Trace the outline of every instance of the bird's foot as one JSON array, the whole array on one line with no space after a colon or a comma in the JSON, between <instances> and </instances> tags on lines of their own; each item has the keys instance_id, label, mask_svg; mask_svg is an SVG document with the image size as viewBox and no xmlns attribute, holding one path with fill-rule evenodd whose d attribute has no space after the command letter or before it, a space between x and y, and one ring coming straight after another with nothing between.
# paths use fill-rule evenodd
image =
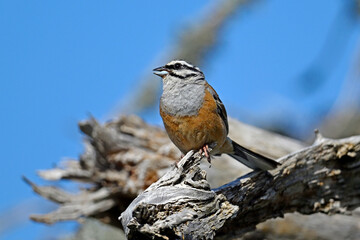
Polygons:
<instances>
[{"instance_id":1,"label":"bird's foot","mask_svg":"<svg viewBox=\"0 0 360 240\"><path fill-rule=\"evenodd\" d=\"M208 146L206 143L206 145L202 147L199 151L202 155L203 152L205 156L206 157L208 162L211 164L211 157L209 153L210 151Z\"/></svg>"}]
</instances>

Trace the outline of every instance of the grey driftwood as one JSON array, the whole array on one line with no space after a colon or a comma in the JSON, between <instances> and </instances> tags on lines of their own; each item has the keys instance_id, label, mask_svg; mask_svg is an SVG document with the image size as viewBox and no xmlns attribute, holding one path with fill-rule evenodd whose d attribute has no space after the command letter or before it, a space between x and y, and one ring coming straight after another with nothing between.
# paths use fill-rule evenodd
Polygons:
<instances>
[{"instance_id":1,"label":"grey driftwood","mask_svg":"<svg viewBox=\"0 0 360 240\"><path fill-rule=\"evenodd\" d=\"M210 189L210 186L206 180L206 172L200 169L199 164L202 157L198 152L195 156L192 150L186 156L159 180L153 184L135 199L120 217L127 236L131 239L204 239L212 239L215 235L216 231L221 228L227 219L233 216L238 211L238 207L230 204L222 194L217 194Z\"/></svg>"},{"instance_id":2,"label":"grey driftwood","mask_svg":"<svg viewBox=\"0 0 360 240\"><path fill-rule=\"evenodd\" d=\"M257 152L267 147L269 156L276 158L287 155L278 160L284 163L279 168L268 173L260 172L252 172L232 182L211 191L205 177L205 173L196 165L201 161L198 155L189 155L178 163L178 168L174 167L174 162L180 158L180 154L170 142L165 133L159 128L148 125L135 116L129 116L104 124L99 124L94 118L79 124L85 135L85 150L79 160L69 160L53 169L38 171L43 179L55 181L63 179L87 183L77 194L71 193L54 186L39 186L27 180L35 192L59 205L58 209L50 213L41 215L31 215L32 219L39 222L52 223L64 220L76 220L86 217L96 218L106 223L120 227L119 215L125 210L133 199L145 190L146 197L140 195L123 216L122 221L125 225L130 224L129 232L132 236L165 237L199 236L199 238L211 239L215 234L219 235L230 234L240 236L246 232L253 230L257 223L291 212L297 211L304 214L309 214L317 212L350 214L352 209L359 206L360 186L359 174L360 136L339 140L319 138L312 146L306 147L301 143L285 137L259 129L249 127L247 131L241 130L244 135L249 134L248 138L241 139L231 136L239 143ZM236 134L241 127L248 128L240 122L238 126L230 121L231 132ZM219 175L228 175L227 169L215 173ZM213 159L214 165L223 159ZM152 208L147 208L145 204L150 204ZM278 148L276 142L282 143ZM185 195L181 199L179 193Z\"/></svg>"},{"instance_id":3,"label":"grey driftwood","mask_svg":"<svg viewBox=\"0 0 360 240\"><path fill-rule=\"evenodd\" d=\"M254 230L256 225L270 218L281 217L286 213L297 211L304 214L309 214L320 212L331 214L337 213L346 214L360 205L360 136L339 140L324 139L319 134L316 142L311 146L279 159L282 165L276 169L269 172L252 172L226 185L211 191L208 186L201 169L197 167L201 156L197 155L193 156L191 152L181 160L178 168L175 167L164 176L136 198L129 207L122 215L122 223L129 237L135 239L212 239L217 232L225 234L236 232L238 237L247 232Z\"/></svg>"}]
</instances>

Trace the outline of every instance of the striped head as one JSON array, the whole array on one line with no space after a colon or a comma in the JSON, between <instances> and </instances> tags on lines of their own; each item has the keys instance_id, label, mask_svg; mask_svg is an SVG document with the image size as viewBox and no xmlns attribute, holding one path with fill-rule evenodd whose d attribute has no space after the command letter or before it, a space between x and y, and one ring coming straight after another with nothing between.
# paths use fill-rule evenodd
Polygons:
<instances>
[{"instance_id":1,"label":"striped head","mask_svg":"<svg viewBox=\"0 0 360 240\"><path fill-rule=\"evenodd\" d=\"M206 82L203 74L199 68L181 60L174 60L163 66L154 69L154 73L163 79L163 92L160 101L160 106L163 112L175 116L187 116L196 115L204 100Z\"/></svg>"},{"instance_id":2,"label":"striped head","mask_svg":"<svg viewBox=\"0 0 360 240\"><path fill-rule=\"evenodd\" d=\"M159 76L163 79L164 83L172 81L177 82L181 82L184 84L194 83L195 84L204 84L205 80L203 72L197 67L190 64L185 61L181 60L174 60L161 67L156 68L153 70L155 74Z\"/></svg>"}]
</instances>

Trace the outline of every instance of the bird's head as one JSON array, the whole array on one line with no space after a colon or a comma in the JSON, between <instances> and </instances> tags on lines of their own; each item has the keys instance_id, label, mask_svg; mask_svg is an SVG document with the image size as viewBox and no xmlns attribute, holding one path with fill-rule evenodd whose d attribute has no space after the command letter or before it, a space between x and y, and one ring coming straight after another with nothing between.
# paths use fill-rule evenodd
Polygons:
<instances>
[{"instance_id":1,"label":"bird's head","mask_svg":"<svg viewBox=\"0 0 360 240\"><path fill-rule=\"evenodd\" d=\"M205 81L203 72L197 67L190 64L185 61L181 60L174 60L163 66L153 69L154 73L155 74L161 77L164 81L164 82L169 81L182 81L190 83L198 83L202 81Z\"/></svg>"}]
</instances>

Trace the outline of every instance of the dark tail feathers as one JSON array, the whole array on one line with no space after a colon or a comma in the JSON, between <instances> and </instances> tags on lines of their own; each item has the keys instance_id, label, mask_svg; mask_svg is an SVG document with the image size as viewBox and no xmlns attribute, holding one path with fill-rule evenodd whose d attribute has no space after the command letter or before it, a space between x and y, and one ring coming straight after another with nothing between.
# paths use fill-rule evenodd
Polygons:
<instances>
[{"instance_id":1,"label":"dark tail feathers","mask_svg":"<svg viewBox=\"0 0 360 240\"><path fill-rule=\"evenodd\" d=\"M233 154L229 154L229 155L237 160L250 168L254 169L269 170L276 168L280 163L256 153L243 147L236 143L236 142L232 141L234 152Z\"/></svg>"}]
</instances>

